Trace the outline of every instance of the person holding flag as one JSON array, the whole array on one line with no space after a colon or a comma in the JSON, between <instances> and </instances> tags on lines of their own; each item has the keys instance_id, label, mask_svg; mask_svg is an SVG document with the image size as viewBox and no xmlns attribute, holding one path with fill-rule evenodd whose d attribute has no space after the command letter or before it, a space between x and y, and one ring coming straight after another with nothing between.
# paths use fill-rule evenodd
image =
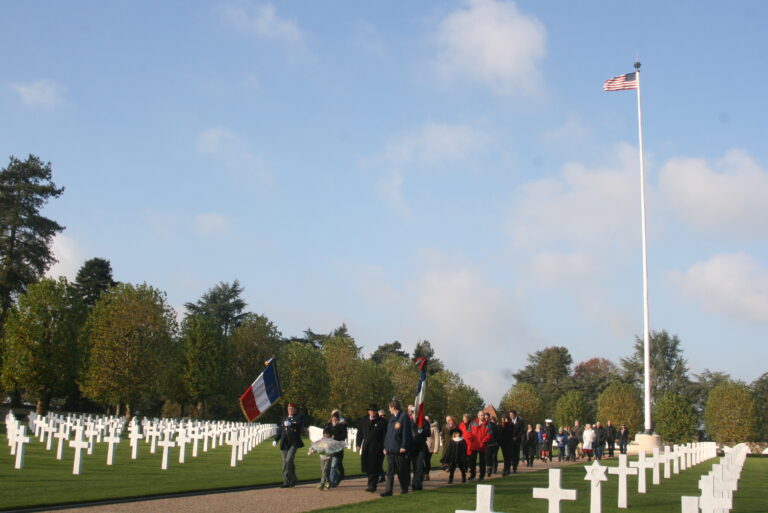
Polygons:
<instances>
[{"instance_id":1,"label":"person holding flag","mask_svg":"<svg viewBox=\"0 0 768 513\"><path fill-rule=\"evenodd\" d=\"M301 436L303 428L303 418L298 411L297 405L293 403L289 403L287 407L287 416L283 418L278 432L272 445L277 447L278 443L283 456L283 464L282 468L283 482L280 487L283 488L289 488L295 486L297 479L294 462L296 451L304 446Z\"/></svg>"}]
</instances>

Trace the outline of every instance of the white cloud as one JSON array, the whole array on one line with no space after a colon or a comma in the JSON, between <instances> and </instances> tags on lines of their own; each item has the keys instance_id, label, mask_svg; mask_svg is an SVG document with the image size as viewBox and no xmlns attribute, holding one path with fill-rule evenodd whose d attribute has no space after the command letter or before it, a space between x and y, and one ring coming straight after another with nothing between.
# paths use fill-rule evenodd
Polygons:
<instances>
[{"instance_id":1,"label":"white cloud","mask_svg":"<svg viewBox=\"0 0 768 513\"><path fill-rule=\"evenodd\" d=\"M252 152L245 140L235 132L225 127L214 127L199 133L196 143L197 152L213 157L227 169L248 182L255 182L260 184L271 183L273 179L263 158Z\"/></svg>"},{"instance_id":2,"label":"white cloud","mask_svg":"<svg viewBox=\"0 0 768 513\"><path fill-rule=\"evenodd\" d=\"M301 44L303 40L302 32L295 21L283 18L278 15L275 6L270 3L259 5L247 3L249 4L229 4L220 7L220 13L225 22L244 33L271 40L293 44Z\"/></svg>"},{"instance_id":3,"label":"white cloud","mask_svg":"<svg viewBox=\"0 0 768 513\"><path fill-rule=\"evenodd\" d=\"M54 256L58 262L51 267L46 273L46 276L55 278L61 276L65 276L68 280L73 281L85 260L85 251L79 247L75 240L63 234L58 234L53 239L51 248Z\"/></svg>"},{"instance_id":4,"label":"white cloud","mask_svg":"<svg viewBox=\"0 0 768 513\"><path fill-rule=\"evenodd\" d=\"M54 81L49 79L42 79L27 84L19 83L13 83L9 85L10 89L16 92L24 103L29 106L35 107L52 108L61 105L64 101L65 88L61 85Z\"/></svg>"},{"instance_id":5,"label":"white cloud","mask_svg":"<svg viewBox=\"0 0 768 513\"><path fill-rule=\"evenodd\" d=\"M561 125L549 131L544 133L542 137L546 142L558 144L565 144L574 146L584 142L589 137L589 132L580 119L572 115L567 118Z\"/></svg>"},{"instance_id":6,"label":"white cloud","mask_svg":"<svg viewBox=\"0 0 768 513\"><path fill-rule=\"evenodd\" d=\"M468 0L463 7L447 16L440 24L435 39L439 49L433 64L439 75L449 81L463 80L480 83L489 87L496 93L505 94L520 92L531 94L538 90L541 82L539 63L546 54L546 31L542 23L532 16L521 13L515 3L491 0Z\"/></svg>"},{"instance_id":7,"label":"white cloud","mask_svg":"<svg viewBox=\"0 0 768 513\"><path fill-rule=\"evenodd\" d=\"M639 240L639 230L628 228L637 226L639 220L638 195L637 151L629 146L621 146L614 157L615 166L608 168L589 169L580 164L571 163L566 165L559 176L532 181L520 187L514 200L509 228L510 235L518 246L533 248L550 245L555 246L565 243L581 247L622 245Z\"/></svg>"},{"instance_id":8,"label":"white cloud","mask_svg":"<svg viewBox=\"0 0 768 513\"><path fill-rule=\"evenodd\" d=\"M683 157L669 160L662 169L659 182L667 204L685 221L700 232L717 235L736 235L743 238L765 240L768 236L768 172L746 153L738 150L732 150L712 165L705 159Z\"/></svg>"},{"instance_id":9,"label":"white cloud","mask_svg":"<svg viewBox=\"0 0 768 513\"><path fill-rule=\"evenodd\" d=\"M744 253L717 254L707 261L696 263L684 271L674 271L668 274L669 281L676 285L681 293L697 302L708 311L718 313L735 319L763 323L768 322L768 269L763 268L757 260Z\"/></svg>"},{"instance_id":10,"label":"white cloud","mask_svg":"<svg viewBox=\"0 0 768 513\"><path fill-rule=\"evenodd\" d=\"M206 237L214 236L229 233L232 227L232 220L224 215L216 213L203 213L195 216L193 225L196 232L200 235Z\"/></svg>"},{"instance_id":11,"label":"white cloud","mask_svg":"<svg viewBox=\"0 0 768 513\"><path fill-rule=\"evenodd\" d=\"M402 190L403 178L402 172L398 170L393 170L387 175L380 178L376 185L376 190L377 196L394 210L405 217L410 214L410 209L403 196Z\"/></svg>"},{"instance_id":12,"label":"white cloud","mask_svg":"<svg viewBox=\"0 0 768 513\"><path fill-rule=\"evenodd\" d=\"M531 261L531 273L541 283L546 286L571 285L583 285L586 281L594 278L597 268L595 260L587 254L582 252L564 253L546 251L535 254Z\"/></svg>"},{"instance_id":13,"label":"white cloud","mask_svg":"<svg viewBox=\"0 0 768 513\"><path fill-rule=\"evenodd\" d=\"M414 164L422 166L433 166L445 163L465 160L472 154L489 146L492 142L492 138L484 132L470 126L457 124L427 123L410 133L396 138L389 142L385 149L384 155L386 160L393 165L401 166Z\"/></svg>"}]
</instances>

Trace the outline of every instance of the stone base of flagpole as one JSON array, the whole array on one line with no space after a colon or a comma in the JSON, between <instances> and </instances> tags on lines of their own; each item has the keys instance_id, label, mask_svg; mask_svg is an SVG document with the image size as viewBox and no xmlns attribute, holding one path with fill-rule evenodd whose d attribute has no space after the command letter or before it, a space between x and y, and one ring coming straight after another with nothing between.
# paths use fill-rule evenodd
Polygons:
<instances>
[{"instance_id":1,"label":"stone base of flagpole","mask_svg":"<svg viewBox=\"0 0 768 513\"><path fill-rule=\"evenodd\" d=\"M662 441L660 436L656 434L652 434L638 433L635 438L634 442L628 443L627 453L631 455L637 455L642 451L648 455L652 454L654 448L662 449Z\"/></svg>"}]
</instances>

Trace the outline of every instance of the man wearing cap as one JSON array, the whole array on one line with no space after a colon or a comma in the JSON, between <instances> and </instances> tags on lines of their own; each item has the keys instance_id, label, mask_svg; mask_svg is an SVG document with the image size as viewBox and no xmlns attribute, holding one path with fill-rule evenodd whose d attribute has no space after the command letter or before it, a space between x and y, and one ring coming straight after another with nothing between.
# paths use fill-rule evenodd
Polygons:
<instances>
[{"instance_id":1,"label":"man wearing cap","mask_svg":"<svg viewBox=\"0 0 768 513\"><path fill-rule=\"evenodd\" d=\"M360 453L362 472L367 475L368 481L368 485L366 491L375 493L380 474L382 473L384 442L387 426L386 420L378 415L377 405L370 404L367 411L367 415L360 419L358 428L357 447Z\"/></svg>"},{"instance_id":2,"label":"man wearing cap","mask_svg":"<svg viewBox=\"0 0 768 513\"><path fill-rule=\"evenodd\" d=\"M410 482L410 471L408 457L413 445L413 436L411 422L406 412L402 410L399 401L394 399L388 403L391 416L385 437L383 454L387 455L387 474L385 490L380 496L392 496L394 484L394 475L397 474L402 494L408 493Z\"/></svg>"},{"instance_id":3,"label":"man wearing cap","mask_svg":"<svg viewBox=\"0 0 768 513\"><path fill-rule=\"evenodd\" d=\"M281 451L283 456L283 465L282 469L283 477L283 484L279 487L286 488L295 486L297 479L294 460L297 449L304 447L301 437L303 426L303 421L302 416L298 412L297 406L293 403L289 403L287 407L287 415L282 422L279 430L273 442L273 446L279 445Z\"/></svg>"}]
</instances>

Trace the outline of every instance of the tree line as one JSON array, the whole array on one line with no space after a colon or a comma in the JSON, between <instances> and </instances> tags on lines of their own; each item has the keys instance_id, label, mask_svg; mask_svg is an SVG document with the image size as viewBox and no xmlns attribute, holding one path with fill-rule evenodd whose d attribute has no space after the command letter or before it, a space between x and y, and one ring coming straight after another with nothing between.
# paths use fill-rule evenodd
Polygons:
<instances>
[{"instance_id":1,"label":"tree line","mask_svg":"<svg viewBox=\"0 0 768 513\"><path fill-rule=\"evenodd\" d=\"M429 341L419 341L410 355L398 341L382 345L366 357L344 324L327 334L307 330L299 336L285 337L268 317L248 311L239 281L217 283L195 302L186 303L181 323L161 291L147 284L119 283L113 279L110 261L94 257L83 264L73 282L43 277L55 260L51 250L52 239L65 228L40 213L48 201L64 193L52 180L51 165L32 155L23 161L11 156L8 166L0 171L0 387L17 405L23 398L35 402L41 414L52 405L72 411L108 410L112 413L232 418L240 416L236 399L261 371L267 358L277 357L285 401L300 403L310 417L321 418L330 408L339 408L349 417L362 416L369 403L385 404L393 396L408 402L415 393L419 373L410 359L421 356L430 358L427 407L436 418L475 411L485 405L477 390L443 365ZM636 339L633 354L616 364L606 358L594 358L573 366L573 359L565 347L549 347L529 355L527 365L509 377L515 382L501 399L500 410L518 409L530 423L552 418L561 426L578 419L625 422L634 430L641 428L642 340ZM768 372L749 385L709 370L691 377L677 337L661 330L652 334L651 357L654 428L668 441L681 441L703 432L718 440L768 439ZM279 415L279 407L265 417L267 421Z\"/></svg>"}]
</instances>

